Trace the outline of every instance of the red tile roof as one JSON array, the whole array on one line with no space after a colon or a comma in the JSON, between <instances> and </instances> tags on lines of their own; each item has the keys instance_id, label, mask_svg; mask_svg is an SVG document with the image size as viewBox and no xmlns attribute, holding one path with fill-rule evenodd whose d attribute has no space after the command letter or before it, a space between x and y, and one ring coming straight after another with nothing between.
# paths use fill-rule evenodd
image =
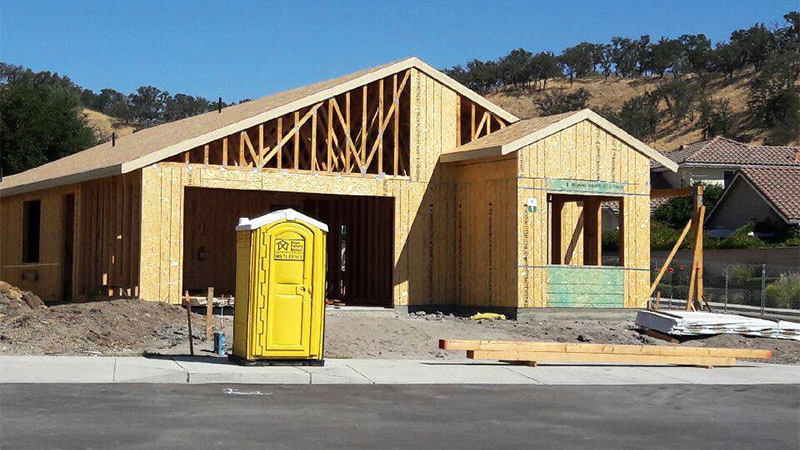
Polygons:
<instances>
[{"instance_id":1,"label":"red tile roof","mask_svg":"<svg viewBox=\"0 0 800 450\"><path fill-rule=\"evenodd\" d=\"M750 146L724 137L718 136L711 139L690 144L678 150L665 153L667 157L679 164L704 164L734 166L800 166L800 161L796 160L796 154L800 155L800 147L778 146ZM662 167L656 162L652 160L651 167L656 168Z\"/></svg>"},{"instance_id":2,"label":"red tile roof","mask_svg":"<svg viewBox=\"0 0 800 450\"><path fill-rule=\"evenodd\" d=\"M800 167L745 167L740 170L741 175L747 179L783 216L792 221L800 220Z\"/></svg>"}]
</instances>

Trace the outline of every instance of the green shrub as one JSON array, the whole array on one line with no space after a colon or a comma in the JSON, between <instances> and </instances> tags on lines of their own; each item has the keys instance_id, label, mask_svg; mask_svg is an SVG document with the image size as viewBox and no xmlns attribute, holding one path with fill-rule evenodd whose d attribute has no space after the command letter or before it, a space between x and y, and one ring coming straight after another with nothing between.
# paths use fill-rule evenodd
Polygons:
<instances>
[{"instance_id":1,"label":"green shrub","mask_svg":"<svg viewBox=\"0 0 800 450\"><path fill-rule=\"evenodd\" d=\"M615 252L619 250L619 232L618 228L613 230L607 230L602 233L602 247L603 251L608 251Z\"/></svg>"},{"instance_id":2,"label":"green shrub","mask_svg":"<svg viewBox=\"0 0 800 450\"><path fill-rule=\"evenodd\" d=\"M656 220L651 220L650 227L651 249L656 250L671 250L680 235L682 231L676 230L661 222ZM690 248L690 241L689 236L686 237L680 248Z\"/></svg>"},{"instance_id":3,"label":"green shrub","mask_svg":"<svg viewBox=\"0 0 800 450\"><path fill-rule=\"evenodd\" d=\"M673 228L682 229L693 215L693 198L689 196L670 198L653 212L653 219L660 221ZM704 185L703 203L706 208L706 216L712 210L724 191L722 187L717 185ZM699 185L704 183L697 182L695 185Z\"/></svg>"},{"instance_id":4,"label":"green shrub","mask_svg":"<svg viewBox=\"0 0 800 450\"><path fill-rule=\"evenodd\" d=\"M766 286L765 295L765 306L769 307L784 308L800 309L800 272L793 274L785 274L780 276L779 280Z\"/></svg>"},{"instance_id":5,"label":"green shrub","mask_svg":"<svg viewBox=\"0 0 800 450\"><path fill-rule=\"evenodd\" d=\"M753 266L743 265L732 265L727 268L728 278L729 287L747 287L753 279L755 275L755 271Z\"/></svg>"},{"instance_id":6,"label":"green shrub","mask_svg":"<svg viewBox=\"0 0 800 450\"><path fill-rule=\"evenodd\" d=\"M765 243L760 239L749 234L754 230L755 226L752 222L738 229L728 236L720 241L716 246L716 248L734 249L753 248L765 247Z\"/></svg>"}]
</instances>

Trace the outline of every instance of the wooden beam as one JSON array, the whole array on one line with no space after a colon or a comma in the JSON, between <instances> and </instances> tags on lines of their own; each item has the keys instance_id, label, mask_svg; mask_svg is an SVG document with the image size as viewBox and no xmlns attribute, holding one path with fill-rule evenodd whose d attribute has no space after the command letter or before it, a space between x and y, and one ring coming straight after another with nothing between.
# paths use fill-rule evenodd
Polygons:
<instances>
[{"instance_id":1,"label":"wooden beam","mask_svg":"<svg viewBox=\"0 0 800 450\"><path fill-rule=\"evenodd\" d=\"M328 102L327 127L326 143L327 147L327 171L330 172L332 171L333 163L332 161L333 153L332 141L333 137L333 123L332 119L333 111L333 101L331 98Z\"/></svg>"},{"instance_id":2,"label":"wooden beam","mask_svg":"<svg viewBox=\"0 0 800 450\"><path fill-rule=\"evenodd\" d=\"M255 163L258 167L262 167L262 162L264 155L264 150L265 152L264 145L264 124L260 124L258 128L259 136L258 157Z\"/></svg>"},{"instance_id":3,"label":"wooden beam","mask_svg":"<svg viewBox=\"0 0 800 450\"><path fill-rule=\"evenodd\" d=\"M352 139L351 130L351 94L349 90L345 95L345 114L343 124L344 133L346 137L346 141L348 145L348 151L346 151L346 170L348 173L352 170L351 159L351 155L355 154L356 150L354 142ZM334 102L334 106L340 118L341 118L342 114L338 107L338 103Z\"/></svg>"},{"instance_id":4,"label":"wooden beam","mask_svg":"<svg viewBox=\"0 0 800 450\"><path fill-rule=\"evenodd\" d=\"M224 167L228 165L228 139L229 138L225 137L222 142L222 164Z\"/></svg>"},{"instance_id":5,"label":"wooden beam","mask_svg":"<svg viewBox=\"0 0 800 450\"><path fill-rule=\"evenodd\" d=\"M251 167L254 165L258 164L259 156L256 154L255 149L250 140L247 131L242 131L240 134L240 164L243 168L244 166ZM252 159L252 163L246 163L245 150L244 152L246 146ZM263 125L259 126L260 131L262 131Z\"/></svg>"},{"instance_id":6,"label":"wooden beam","mask_svg":"<svg viewBox=\"0 0 800 450\"><path fill-rule=\"evenodd\" d=\"M612 363L645 364L659 364L686 365L706 367L723 366L736 366L736 358L689 356L654 355L587 353L567 353L527 351L523 352L507 351L490 351L476 350L467 352L467 358L479 360L496 360L542 362L566 362L595 364Z\"/></svg>"},{"instance_id":7,"label":"wooden beam","mask_svg":"<svg viewBox=\"0 0 800 450\"><path fill-rule=\"evenodd\" d=\"M399 161L399 108L394 108L393 121L393 142L394 146L393 151L393 172L396 177L398 175L399 167L398 159ZM393 74L393 106L399 103L398 84L398 78L397 74ZM392 117L392 110L390 109L388 116Z\"/></svg>"},{"instance_id":8,"label":"wooden beam","mask_svg":"<svg viewBox=\"0 0 800 450\"><path fill-rule=\"evenodd\" d=\"M691 218L687 223L678 239L672 249L665 262L661 268L657 276L654 280L647 296L648 300L650 298L660 282L667 269L671 263L674 257L688 233L693 223Z\"/></svg>"},{"instance_id":9,"label":"wooden beam","mask_svg":"<svg viewBox=\"0 0 800 450\"><path fill-rule=\"evenodd\" d=\"M703 254L703 223L705 211L705 207L701 205L693 217L693 225L695 228L695 239L693 257L692 272L690 276L689 292L687 297L686 310L688 311L695 310L695 304L700 305L703 292L703 284L702 280L703 276L702 262Z\"/></svg>"},{"instance_id":10,"label":"wooden beam","mask_svg":"<svg viewBox=\"0 0 800 450\"><path fill-rule=\"evenodd\" d=\"M589 265L600 266L602 262L602 201L588 197L584 202L583 216L584 218L584 265Z\"/></svg>"},{"instance_id":11,"label":"wooden beam","mask_svg":"<svg viewBox=\"0 0 800 450\"><path fill-rule=\"evenodd\" d=\"M209 165L209 158L210 150L210 146L209 144L205 144L204 147L203 165Z\"/></svg>"},{"instance_id":12,"label":"wooden beam","mask_svg":"<svg viewBox=\"0 0 800 450\"><path fill-rule=\"evenodd\" d=\"M384 79L379 80L379 89L378 112L378 122L379 124L383 122L384 112ZM379 130L377 138L379 140L378 153L378 174L383 173L383 133Z\"/></svg>"},{"instance_id":13,"label":"wooden beam","mask_svg":"<svg viewBox=\"0 0 800 450\"><path fill-rule=\"evenodd\" d=\"M475 133L475 138L479 137L482 131L483 131L483 127L486 125L489 114L488 112L484 112L484 114L483 114L480 122Z\"/></svg>"},{"instance_id":14,"label":"wooden beam","mask_svg":"<svg viewBox=\"0 0 800 450\"><path fill-rule=\"evenodd\" d=\"M210 340L212 336L212 329L211 325L213 314L213 299L214 287L208 287L207 292L207 297L205 322L206 340Z\"/></svg>"},{"instance_id":15,"label":"wooden beam","mask_svg":"<svg viewBox=\"0 0 800 450\"><path fill-rule=\"evenodd\" d=\"M474 102L471 102L471 140L475 140L476 136L476 107Z\"/></svg>"},{"instance_id":16,"label":"wooden beam","mask_svg":"<svg viewBox=\"0 0 800 450\"><path fill-rule=\"evenodd\" d=\"M277 135L278 137L276 146L270 151L262 163L262 168L274 155L278 155L278 168L282 168L282 158L279 157L282 153L282 146L288 142L288 140L296 136L296 146L298 146L298 153L299 151L299 135L297 134L304 123L309 120L322 105L324 103L318 103L311 108L298 122L296 122L288 134L283 135L282 118L278 118L278 122ZM297 111L295 114L299 114Z\"/></svg>"},{"instance_id":17,"label":"wooden beam","mask_svg":"<svg viewBox=\"0 0 800 450\"><path fill-rule=\"evenodd\" d=\"M771 350L740 348L668 346L647 345L569 343L534 341L505 341L483 340L450 340L441 339L438 348L447 350L502 351L533 352L577 353L621 354L668 356L691 356L759 359L769 359L773 356Z\"/></svg>"},{"instance_id":18,"label":"wooden beam","mask_svg":"<svg viewBox=\"0 0 800 450\"><path fill-rule=\"evenodd\" d=\"M311 170L314 171L318 170L317 155L317 135L318 117L316 109L313 114L311 136Z\"/></svg>"},{"instance_id":19,"label":"wooden beam","mask_svg":"<svg viewBox=\"0 0 800 450\"><path fill-rule=\"evenodd\" d=\"M283 117L279 117L277 120L277 142L275 147L272 152L269 153L265 159L267 162L271 159L272 154L275 154L277 161L277 167L278 169L282 168L282 156L283 135Z\"/></svg>"},{"instance_id":20,"label":"wooden beam","mask_svg":"<svg viewBox=\"0 0 800 450\"><path fill-rule=\"evenodd\" d=\"M333 108L337 115L344 130L346 148L345 157L345 172L350 174L352 167L351 154L356 156L355 161L361 171L361 164L356 155L357 152L355 144L352 139L350 133L349 118L344 117L340 109L336 100L332 98L333 102ZM345 103L349 105L349 100ZM346 98L349 98L349 92L348 94Z\"/></svg>"},{"instance_id":21,"label":"wooden beam","mask_svg":"<svg viewBox=\"0 0 800 450\"><path fill-rule=\"evenodd\" d=\"M299 129L300 131L301 124L299 123L300 115L299 111L294 111L294 120L295 126L293 131L294 143L294 148L293 168L296 172L299 170L300 136Z\"/></svg>"},{"instance_id":22,"label":"wooden beam","mask_svg":"<svg viewBox=\"0 0 800 450\"><path fill-rule=\"evenodd\" d=\"M650 198L670 198L686 196L692 195L693 191L691 187L685 187L683 188L654 189L650 193Z\"/></svg>"},{"instance_id":23,"label":"wooden beam","mask_svg":"<svg viewBox=\"0 0 800 450\"><path fill-rule=\"evenodd\" d=\"M361 164L363 167L367 157L367 141L368 135L367 120L368 110L367 112L368 100L368 85L364 85L362 88L362 100L361 133L361 139L360 158Z\"/></svg>"},{"instance_id":24,"label":"wooden beam","mask_svg":"<svg viewBox=\"0 0 800 450\"><path fill-rule=\"evenodd\" d=\"M462 141L461 136L461 95L456 95L456 146L460 146Z\"/></svg>"}]
</instances>

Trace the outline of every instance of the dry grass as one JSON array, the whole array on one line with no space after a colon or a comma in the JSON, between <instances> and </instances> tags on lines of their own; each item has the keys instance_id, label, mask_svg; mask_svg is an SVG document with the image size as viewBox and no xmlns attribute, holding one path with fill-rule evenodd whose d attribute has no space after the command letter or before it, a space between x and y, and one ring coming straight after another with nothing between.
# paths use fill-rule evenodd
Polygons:
<instances>
[{"instance_id":1,"label":"dry grass","mask_svg":"<svg viewBox=\"0 0 800 450\"><path fill-rule=\"evenodd\" d=\"M96 138L100 140L105 140L109 138L114 131L118 137L130 134L135 130L133 126L123 124L120 120L100 112L88 109L83 109L83 112L89 124L94 130Z\"/></svg>"},{"instance_id":2,"label":"dry grass","mask_svg":"<svg viewBox=\"0 0 800 450\"><path fill-rule=\"evenodd\" d=\"M592 96L588 103L590 108L597 109L607 107L617 110L630 98L655 90L663 83L669 81L668 77L663 78L621 79L613 77L606 79L600 76L576 80L572 85L566 80L551 80L547 85L547 92L562 89L569 93L584 87ZM713 99L725 99L729 101L734 118L733 134L741 140L756 144L762 144L766 136L763 132L752 129L748 121L747 105L748 85L753 73L745 70L727 81L721 77L715 79L709 84L710 94ZM667 151L676 149L683 145L702 140L703 136L701 130L696 129L695 122L685 119L677 123L666 117L660 124L657 139L647 143L657 149ZM544 94L540 91L529 88L520 89L508 88L495 93L487 94L486 98L521 118L537 117L541 114L532 100Z\"/></svg>"}]
</instances>

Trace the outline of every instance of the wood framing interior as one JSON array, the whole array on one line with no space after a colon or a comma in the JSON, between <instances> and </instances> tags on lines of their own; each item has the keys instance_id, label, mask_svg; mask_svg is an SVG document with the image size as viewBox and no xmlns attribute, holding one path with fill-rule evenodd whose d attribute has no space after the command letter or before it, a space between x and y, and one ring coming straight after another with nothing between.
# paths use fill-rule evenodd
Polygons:
<instances>
[{"instance_id":1,"label":"wood framing interior","mask_svg":"<svg viewBox=\"0 0 800 450\"><path fill-rule=\"evenodd\" d=\"M213 287L216 295L233 295L235 290L235 227L239 217L256 217L279 209L292 208L329 225L327 256L326 298L341 300L347 304L385 306L392 306L393 234L394 199L389 197L329 195L282 192L195 188L186 188L184 204L185 213L184 226L183 287L193 292L205 292L208 287ZM216 213L207 214L209 209Z\"/></svg>"},{"instance_id":2,"label":"wood framing interior","mask_svg":"<svg viewBox=\"0 0 800 450\"><path fill-rule=\"evenodd\" d=\"M284 115L242 131L208 143L167 159L165 161L265 170L275 169L299 172L385 175L406 177L411 175L410 134L410 93L409 82L411 70L402 72ZM471 100L459 95L456 108L457 146L508 126L507 122Z\"/></svg>"},{"instance_id":3,"label":"wood framing interior","mask_svg":"<svg viewBox=\"0 0 800 450\"><path fill-rule=\"evenodd\" d=\"M623 215L624 203L622 197L594 195L554 194L548 194L547 200L550 205L550 223L549 264L554 265L605 266L611 265L616 266L624 266L624 239L619 239L619 260L607 259L604 263L603 256L603 235L602 208L604 204L615 203L620 215L620 228L624 222ZM575 214L572 220L565 218L566 209L571 209Z\"/></svg>"}]
</instances>

